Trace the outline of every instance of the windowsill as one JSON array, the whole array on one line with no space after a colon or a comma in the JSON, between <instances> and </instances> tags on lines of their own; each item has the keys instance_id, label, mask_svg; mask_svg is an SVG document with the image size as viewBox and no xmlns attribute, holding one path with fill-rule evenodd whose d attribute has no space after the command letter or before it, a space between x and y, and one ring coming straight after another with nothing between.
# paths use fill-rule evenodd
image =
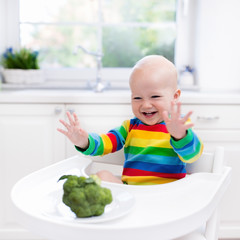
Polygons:
<instances>
[{"instance_id":1,"label":"windowsill","mask_svg":"<svg viewBox=\"0 0 240 240\"><path fill-rule=\"evenodd\" d=\"M91 90L93 89L95 84L94 80L90 81L76 81L72 80L60 81L53 80L55 81L48 80L43 83L36 84L18 84L2 83L1 86L2 90L19 90L32 89L47 90L51 89L56 90L75 90L79 89L84 90ZM102 82L106 85L106 90L129 90L129 86L128 81L124 80L122 81L111 81L111 83L110 83L106 81ZM195 86L179 86L179 88L183 91L200 91L199 86L193 85Z\"/></svg>"},{"instance_id":2,"label":"windowsill","mask_svg":"<svg viewBox=\"0 0 240 240\"><path fill-rule=\"evenodd\" d=\"M35 83L31 84L23 83L18 84L8 83L2 83L2 89L7 90L12 90L35 89L84 89L89 90L93 89L96 84L96 70L90 69L62 68L64 69L43 69L45 78L46 80L42 83ZM103 83L107 89L129 89L128 81L131 69L129 68L103 68L100 73L101 78ZM1 74L1 68L0 71ZM0 78L1 81L1 75Z\"/></svg>"},{"instance_id":3,"label":"windowsill","mask_svg":"<svg viewBox=\"0 0 240 240\"><path fill-rule=\"evenodd\" d=\"M95 87L96 82L92 81L73 81L69 80L65 81L55 81L57 80L52 81L48 80L43 83L27 84L18 84L2 83L1 85L1 89L4 90L24 90L28 89L49 90L79 90L77 89L86 90L94 90L94 85ZM129 86L127 81L117 81L109 83L110 82L104 81L103 84L106 85L104 89L107 90L112 90L110 89L119 90L129 90Z\"/></svg>"}]
</instances>

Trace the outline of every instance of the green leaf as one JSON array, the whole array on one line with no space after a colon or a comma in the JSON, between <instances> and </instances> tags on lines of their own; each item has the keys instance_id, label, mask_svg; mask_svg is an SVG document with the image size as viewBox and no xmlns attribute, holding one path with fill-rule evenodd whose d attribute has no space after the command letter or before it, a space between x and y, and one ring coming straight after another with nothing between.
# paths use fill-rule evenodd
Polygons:
<instances>
[{"instance_id":1,"label":"green leaf","mask_svg":"<svg viewBox=\"0 0 240 240\"><path fill-rule=\"evenodd\" d=\"M67 178L70 176L72 175L64 175L60 177L58 181L65 179L69 179Z\"/></svg>"}]
</instances>

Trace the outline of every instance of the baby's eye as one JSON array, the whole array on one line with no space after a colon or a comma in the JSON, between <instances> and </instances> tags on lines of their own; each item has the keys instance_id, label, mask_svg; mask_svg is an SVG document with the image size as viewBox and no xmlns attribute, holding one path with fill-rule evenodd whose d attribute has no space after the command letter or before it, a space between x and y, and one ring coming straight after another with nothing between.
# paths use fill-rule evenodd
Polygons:
<instances>
[{"instance_id":1,"label":"baby's eye","mask_svg":"<svg viewBox=\"0 0 240 240\"><path fill-rule=\"evenodd\" d=\"M155 95L151 96L151 98L158 98L162 97L158 95Z\"/></svg>"},{"instance_id":2,"label":"baby's eye","mask_svg":"<svg viewBox=\"0 0 240 240\"><path fill-rule=\"evenodd\" d=\"M132 99L136 100L140 100L142 98L140 97L135 97Z\"/></svg>"}]
</instances>

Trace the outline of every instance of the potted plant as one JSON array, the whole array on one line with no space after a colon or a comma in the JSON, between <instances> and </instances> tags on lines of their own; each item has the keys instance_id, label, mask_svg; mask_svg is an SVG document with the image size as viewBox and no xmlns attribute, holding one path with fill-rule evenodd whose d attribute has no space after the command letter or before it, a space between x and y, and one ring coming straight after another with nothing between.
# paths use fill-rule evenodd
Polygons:
<instances>
[{"instance_id":1,"label":"potted plant","mask_svg":"<svg viewBox=\"0 0 240 240\"><path fill-rule=\"evenodd\" d=\"M3 67L3 76L6 83L15 83L19 84L40 83L44 81L43 71L39 69L38 56L38 52L25 48L21 48L19 51L15 51L11 48L8 48L4 53L2 56L1 60L1 64Z\"/></svg>"}]
</instances>

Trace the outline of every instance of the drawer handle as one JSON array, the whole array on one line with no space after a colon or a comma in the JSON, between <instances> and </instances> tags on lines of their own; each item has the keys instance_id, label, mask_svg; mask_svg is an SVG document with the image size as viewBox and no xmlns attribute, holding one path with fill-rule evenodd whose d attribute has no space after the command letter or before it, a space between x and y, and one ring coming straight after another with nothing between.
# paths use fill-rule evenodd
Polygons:
<instances>
[{"instance_id":1,"label":"drawer handle","mask_svg":"<svg viewBox=\"0 0 240 240\"><path fill-rule=\"evenodd\" d=\"M219 116L209 117L201 116L197 116L197 120L202 121L215 121L220 119L220 117Z\"/></svg>"},{"instance_id":2,"label":"drawer handle","mask_svg":"<svg viewBox=\"0 0 240 240\"><path fill-rule=\"evenodd\" d=\"M66 110L72 114L75 112L75 109L74 109L70 108L72 109L68 109Z\"/></svg>"},{"instance_id":3,"label":"drawer handle","mask_svg":"<svg viewBox=\"0 0 240 240\"><path fill-rule=\"evenodd\" d=\"M61 114L62 110L62 108L60 107L56 107L54 111L56 115L57 115Z\"/></svg>"}]
</instances>

